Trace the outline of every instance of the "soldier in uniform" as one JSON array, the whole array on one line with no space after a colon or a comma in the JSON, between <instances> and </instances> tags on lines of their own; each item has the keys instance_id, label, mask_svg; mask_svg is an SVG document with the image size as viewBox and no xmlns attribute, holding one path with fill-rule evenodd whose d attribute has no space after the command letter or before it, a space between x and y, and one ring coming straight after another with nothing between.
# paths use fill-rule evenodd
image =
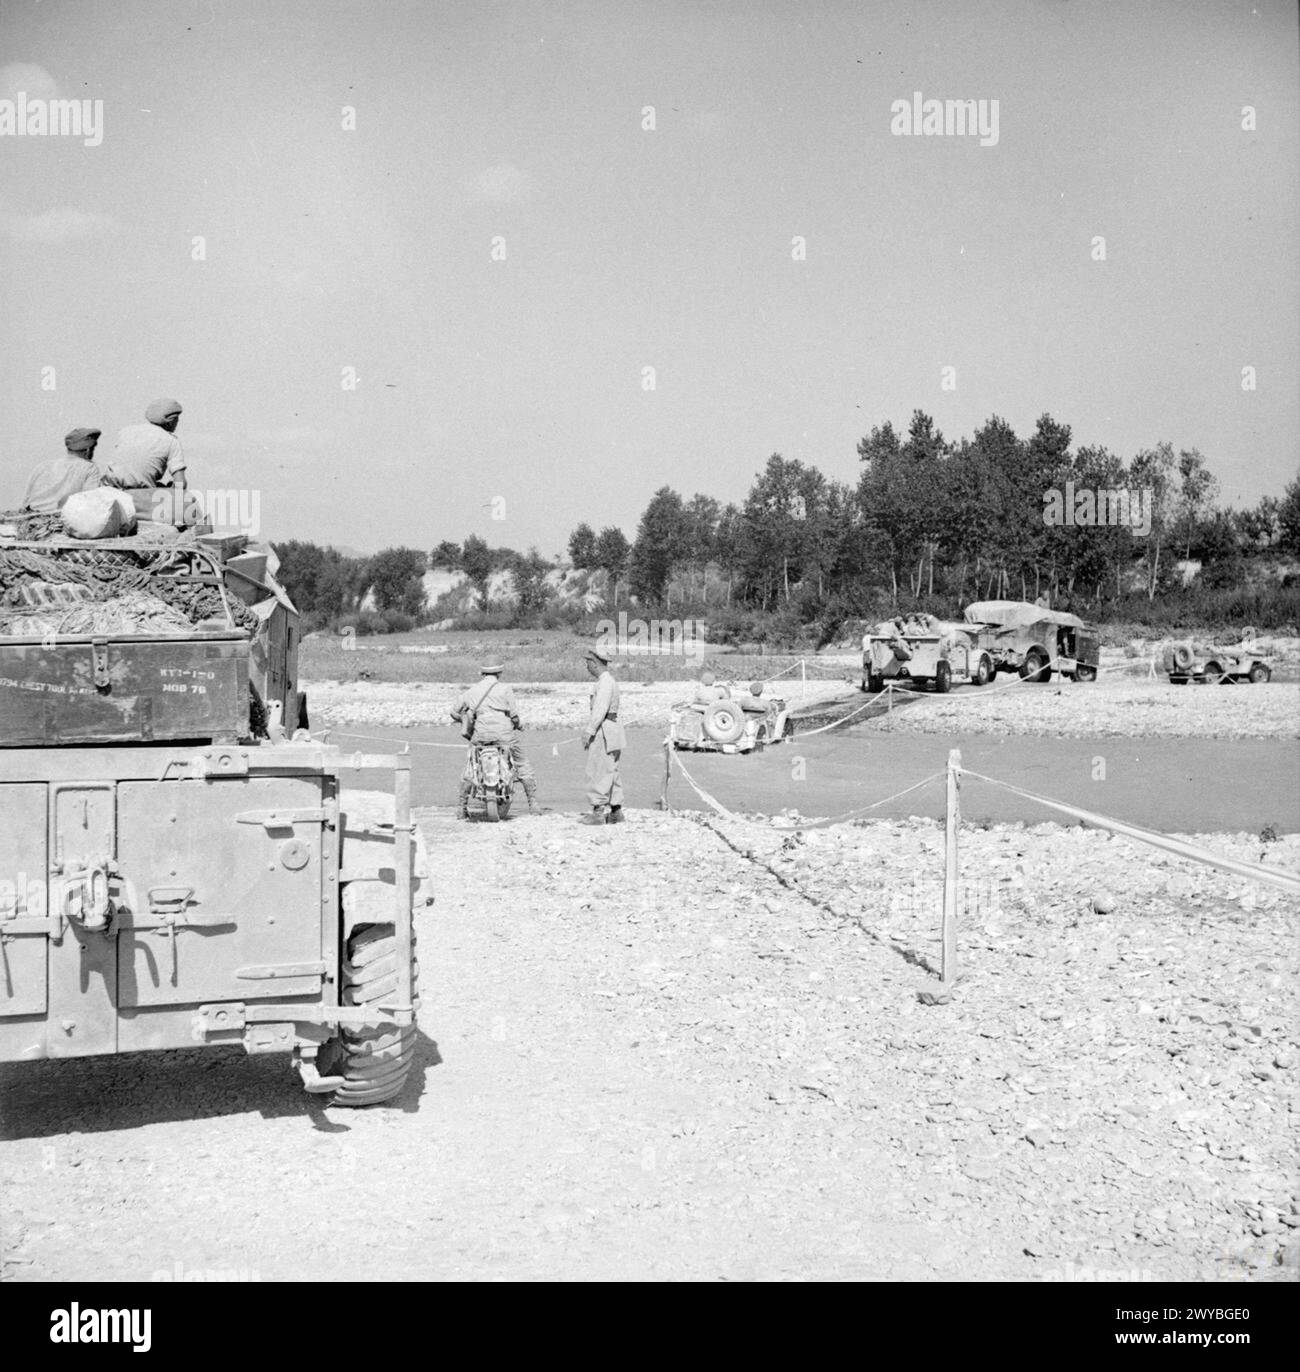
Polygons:
<instances>
[{"instance_id":1,"label":"soldier in uniform","mask_svg":"<svg viewBox=\"0 0 1300 1372\"><path fill-rule=\"evenodd\" d=\"M513 691L499 680L505 669L502 664L490 664L480 669L483 679L478 686L467 690L452 711L452 719L461 724L464 736L471 743L499 743L507 745L516 774L523 786L530 813L537 813L536 796L536 775L525 755L519 735L522 725ZM472 786L467 776L461 776L457 818L467 819Z\"/></svg>"},{"instance_id":2,"label":"soldier in uniform","mask_svg":"<svg viewBox=\"0 0 1300 1372\"><path fill-rule=\"evenodd\" d=\"M586 773L592 813L582 816L580 822L591 825L623 822L623 798L620 774L620 757L625 744L625 732L618 720L619 696L618 683L609 667L609 652L601 646L588 649L585 660L588 673L596 679L590 698L591 709L583 744L587 754Z\"/></svg>"},{"instance_id":3,"label":"soldier in uniform","mask_svg":"<svg viewBox=\"0 0 1300 1372\"><path fill-rule=\"evenodd\" d=\"M90 428L76 428L65 436L65 455L49 459L39 465L31 475L22 504L23 508L45 513L58 511L70 495L101 485L100 471L93 461L94 451L101 434L101 430Z\"/></svg>"}]
</instances>

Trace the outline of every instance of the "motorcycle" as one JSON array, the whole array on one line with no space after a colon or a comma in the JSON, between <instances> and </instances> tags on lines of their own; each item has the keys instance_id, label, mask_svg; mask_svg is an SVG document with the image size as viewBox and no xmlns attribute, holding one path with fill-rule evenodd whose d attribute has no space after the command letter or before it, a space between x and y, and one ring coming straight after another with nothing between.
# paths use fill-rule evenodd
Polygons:
<instances>
[{"instance_id":1,"label":"motorcycle","mask_svg":"<svg viewBox=\"0 0 1300 1372\"><path fill-rule=\"evenodd\" d=\"M507 818L510 810L517 778L508 746L492 742L469 744L465 776L471 787L470 803L483 806L488 820L494 822Z\"/></svg>"}]
</instances>

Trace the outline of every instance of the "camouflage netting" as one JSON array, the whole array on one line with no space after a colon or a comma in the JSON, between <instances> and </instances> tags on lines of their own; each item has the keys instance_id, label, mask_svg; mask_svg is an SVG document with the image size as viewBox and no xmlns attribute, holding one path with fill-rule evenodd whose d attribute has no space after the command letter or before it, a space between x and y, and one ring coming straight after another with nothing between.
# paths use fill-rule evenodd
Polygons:
<instances>
[{"instance_id":1,"label":"camouflage netting","mask_svg":"<svg viewBox=\"0 0 1300 1372\"><path fill-rule=\"evenodd\" d=\"M260 626L258 616L238 598L224 594L218 587L195 580L189 574L192 560L188 549L169 546L154 550L89 546L48 550L0 546L0 634L27 637L51 633L177 633L206 620L230 621L251 634ZM19 517L0 514L0 521L19 524Z\"/></svg>"}]
</instances>

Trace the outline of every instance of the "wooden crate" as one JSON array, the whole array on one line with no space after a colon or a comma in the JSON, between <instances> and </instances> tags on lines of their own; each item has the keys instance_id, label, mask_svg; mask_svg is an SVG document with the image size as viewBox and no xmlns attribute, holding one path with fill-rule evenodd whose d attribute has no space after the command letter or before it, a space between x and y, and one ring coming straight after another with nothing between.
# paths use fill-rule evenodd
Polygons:
<instances>
[{"instance_id":1,"label":"wooden crate","mask_svg":"<svg viewBox=\"0 0 1300 1372\"><path fill-rule=\"evenodd\" d=\"M247 735L249 723L249 640L239 632L213 632L178 638L125 635L114 637L66 636L47 643L28 639L0 638L0 747L176 740L206 740L232 742Z\"/></svg>"}]
</instances>

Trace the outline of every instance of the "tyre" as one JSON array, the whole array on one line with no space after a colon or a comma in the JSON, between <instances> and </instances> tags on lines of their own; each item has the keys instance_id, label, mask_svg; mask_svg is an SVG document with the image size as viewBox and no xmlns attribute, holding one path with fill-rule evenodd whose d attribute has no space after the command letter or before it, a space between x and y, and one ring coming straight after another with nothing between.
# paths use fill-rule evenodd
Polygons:
<instances>
[{"instance_id":1,"label":"tyre","mask_svg":"<svg viewBox=\"0 0 1300 1372\"><path fill-rule=\"evenodd\" d=\"M756 753L760 753L764 751L767 743L766 731L765 727L760 727L756 735L752 751Z\"/></svg>"},{"instance_id":2,"label":"tyre","mask_svg":"<svg viewBox=\"0 0 1300 1372\"><path fill-rule=\"evenodd\" d=\"M1209 684L1228 684L1230 680L1219 661L1210 661L1205 666L1203 674L1205 682Z\"/></svg>"},{"instance_id":3,"label":"tyre","mask_svg":"<svg viewBox=\"0 0 1300 1372\"><path fill-rule=\"evenodd\" d=\"M1169 659L1179 673L1188 673L1193 664L1194 656L1191 646L1186 643L1181 643L1174 646L1169 652Z\"/></svg>"},{"instance_id":4,"label":"tyre","mask_svg":"<svg viewBox=\"0 0 1300 1372\"><path fill-rule=\"evenodd\" d=\"M950 665L946 660L942 660L937 663L934 681L934 689L936 693L945 694L951 691L951 670Z\"/></svg>"},{"instance_id":5,"label":"tyre","mask_svg":"<svg viewBox=\"0 0 1300 1372\"><path fill-rule=\"evenodd\" d=\"M1031 649L1027 655L1025 661L1020 670L1021 677L1025 680L1040 683L1044 683L1050 680L1052 673L1046 656L1041 649Z\"/></svg>"},{"instance_id":6,"label":"tyre","mask_svg":"<svg viewBox=\"0 0 1300 1372\"><path fill-rule=\"evenodd\" d=\"M340 799L340 871L348 875L340 889L340 936L345 938L340 957L340 1003L351 1006L385 1004L397 992L400 969L395 928L391 920L393 893L393 799L386 793L345 791ZM345 1026L319 1050L317 1069L322 1076L344 1079L334 1086L328 1104L347 1107L365 1106L391 1099L400 1093L409 1074L416 1040L416 1026L399 1026L390 1022L368 1026ZM413 915L429 901L427 850L418 829L414 836L412 887ZM418 964L412 928L412 1003L418 1003Z\"/></svg>"},{"instance_id":7,"label":"tyre","mask_svg":"<svg viewBox=\"0 0 1300 1372\"><path fill-rule=\"evenodd\" d=\"M994 671L991 658L986 654L980 654L973 679L975 686L983 686L989 684L993 679Z\"/></svg>"},{"instance_id":8,"label":"tyre","mask_svg":"<svg viewBox=\"0 0 1300 1372\"><path fill-rule=\"evenodd\" d=\"M497 800L493 794L486 797L485 802L487 817L490 822L498 822L501 817Z\"/></svg>"},{"instance_id":9,"label":"tyre","mask_svg":"<svg viewBox=\"0 0 1300 1372\"><path fill-rule=\"evenodd\" d=\"M795 730L794 721L788 717L784 723L781 734L782 740L791 740L794 736Z\"/></svg>"},{"instance_id":10,"label":"tyre","mask_svg":"<svg viewBox=\"0 0 1300 1372\"><path fill-rule=\"evenodd\" d=\"M1183 674L1172 674L1169 678L1171 684L1186 685L1189 681L1188 675Z\"/></svg>"},{"instance_id":11,"label":"tyre","mask_svg":"<svg viewBox=\"0 0 1300 1372\"><path fill-rule=\"evenodd\" d=\"M1268 682L1271 675L1271 671L1267 664L1256 662L1252 666L1248 675L1249 681L1254 684L1262 684Z\"/></svg>"},{"instance_id":12,"label":"tyre","mask_svg":"<svg viewBox=\"0 0 1300 1372\"><path fill-rule=\"evenodd\" d=\"M875 694L881 692L884 687L884 678L882 673L868 671L865 684L865 689L868 693Z\"/></svg>"},{"instance_id":13,"label":"tyre","mask_svg":"<svg viewBox=\"0 0 1300 1372\"><path fill-rule=\"evenodd\" d=\"M711 740L720 744L728 744L737 742L744 733L745 723L743 715L739 708L729 701L720 700L711 704L704 714L703 725L704 731Z\"/></svg>"},{"instance_id":14,"label":"tyre","mask_svg":"<svg viewBox=\"0 0 1300 1372\"><path fill-rule=\"evenodd\" d=\"M414 1055L416 1026L383 1025L370 1027L345 1026L333 1042L329 1073L345 1078L343 1084L336 1088L330 1104L347 1107L363 1106L388 1100L399 1094L406 1081ZM342 965L341 998L344 1005L358 1006L382 1003L398 990L398 961L396 937L392 924L377 924L358 927L349 938Z\"/></svg>"},{"instance_id":15,"label":"tyre","mask_svg":"<svg viewBox=\"0 0 1300 1372\"><path fill-rule=\"evenodd\" d=\"M1097 678L1097 668L1093 666L1081 664L1076 668L1075 681L1082 683L1088 683L1095 682Z\"/></svg>"}]
</instances>

